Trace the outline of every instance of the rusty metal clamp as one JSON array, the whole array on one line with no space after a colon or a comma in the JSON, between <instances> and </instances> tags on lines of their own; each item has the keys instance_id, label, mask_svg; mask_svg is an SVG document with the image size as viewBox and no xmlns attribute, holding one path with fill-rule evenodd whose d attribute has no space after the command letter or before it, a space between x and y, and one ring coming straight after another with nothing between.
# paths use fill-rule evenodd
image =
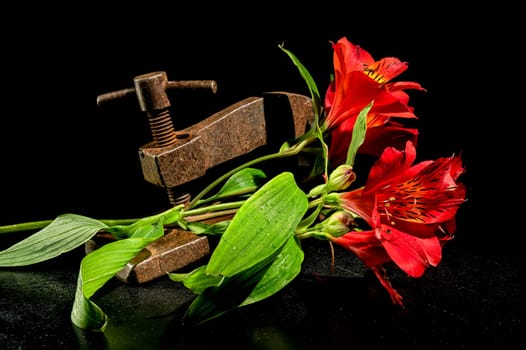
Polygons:
<instances>
[{"instance_id":1,"label":"rusty metal clamp","mask_svg":"<svg viewBox=\"0 0 526 350\"><path fill-rule=\"evenodd\" d=\"M142 112L147 114L153 140L139 148L139 157L144 178L147 182L166 188L172 205L180 203L182 199L175 196L173 189L206 175L207 171L219 165L247 154L263 146L301 136L313 119L311 99L303 95L285 92L274 92L266 93L259 97L249 97L230 106L189 127L175 131L169 109L171 105L166 93L166 89L208 89L215 93L217 89L216 81L169 81L165 72L160 71L141 75L134 78L134 87L107 93L98 96L96 103L100 106L109 101L136 95ZM123 281L143 283L192 263L208 255L211 251L207 238L179 229L171 229L165 236L147 247L116 276ZM97 248L97 244L93 241L85 247L87 252Z\"/></svg>"}]
</instances>

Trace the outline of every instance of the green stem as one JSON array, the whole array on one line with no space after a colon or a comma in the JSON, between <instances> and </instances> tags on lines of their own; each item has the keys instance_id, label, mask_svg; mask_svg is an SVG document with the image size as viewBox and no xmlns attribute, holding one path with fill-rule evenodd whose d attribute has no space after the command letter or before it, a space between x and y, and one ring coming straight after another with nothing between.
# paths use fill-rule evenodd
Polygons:
<instances>
[{"instance_id":1,"label":"green stem","mask_svg":"<svg viewBox=\"0 0 526 350\"><path fill-rule=\"evenodd\" d=\"M186 220L189 222L199 222L214 218L220 217L224 217L228 216L233 215L239 210L237 209L230 209L228 210L227 210L212 212L196 215L186 216Z\"/></svg>"},{"instance_id":2,"label":"green stem","mask_svg":"<svg viewBox=\"0 0 526 350\"><path fill-rule=\"evenodd\" d=\"M318 206L319 205L324 203L324 198L316 198L318 199L311 200L309 203L309 208L313 208Z\"/></svg>"},{"instance_id":3,"label":"green stem","mask_svg":"<svg viewBox=\"0 0 526 350\"><path fill-rule=\"evenodd\" d=\"M42 229L54 221L55 220L43 220L39 221L36 221L14 224L0 226L0 234L5 234L37 230ZM224 213L229 213L231 212L226 210L237 209L245 202L243 201L235 201L237 202L223 203L207 207L184 211L183 216L194 216L217 212L227 211ZM104 219L98 220L109 226L124 225L131 224L141 219L139 218L131 218L127 219ZM152 217L158 217L165 216L174 210L181 210L177 207L173 207L161 213L153 215ZM219 216L217 214L210 214L209 217Z\"/></svg>"},{"instance_id":4,"label":"green stem","mask_svg":"<svg viewBox=\"0 0 526 350\"><path fill-rule=\"evenodd\" d=\"M306 239L312 237L323 240L329 240L330 242L331 235L325 232L319 231L306 231L308 232L296 233L295 237L301 240Z\"/></svg>"},{"instance_id":5,"label":"green stem","mask_svg":"<svg viewBox=\"0 0 526 350\"><path fill-rule=\"evenodd\" d=\"M41 221L36 221L16 224L6 225L0 226L0 234L27 231L40 229L46 226L54 220L43 220Z\"/></svg>"},{"instance_id":6,"label":"green stem","mask_svg":"<svg viewBox=\"0 0 526 350\"><path fill-rule=\"evenodd\" d=\"M183 215L185 217L192 216L201 215L213 212L233 209L237 209L246 201L235 201L237 202L222 203L206 207L194 209L186 210L184 210Z\"/></svg>"},{"instance_id":7,"label":"green stem","mask_svg":"<svg viewBox=\"0 0 526 350\"><path fill-rule=\"evenodd\" d=\"M0 234L7 234L11 233L38 230L43 228L50 224L53 220L42 220L40 221L36 221L14 224L0 226ZM130 224L138 220L138 217L133 219L118 219L98 220L109 226Z\"/></svg>"}]
</instances>

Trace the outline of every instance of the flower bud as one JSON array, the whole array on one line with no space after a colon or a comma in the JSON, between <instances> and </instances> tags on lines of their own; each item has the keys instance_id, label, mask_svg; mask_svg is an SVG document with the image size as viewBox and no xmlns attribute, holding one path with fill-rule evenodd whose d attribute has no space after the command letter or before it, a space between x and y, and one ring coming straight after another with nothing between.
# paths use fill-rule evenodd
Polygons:
<instances>
[{"instance_id":1,"label":"flower bud","mask_svg":"<svg viewBox=\"0 0 526 350\"><path fill-rule=\"evenodd\" d=\"M333 191L337 191L344 190L350 186L354 181L356 179L356 175L353 171L353 167L347 164L342 164L337 167L329 176L327 187L329 192Z\"/></svg>"},{"instance_id":2,"label":"flower bud","mask_svg":"<svg viewBox=\"0 0 526 350\"><path fill-rule=\"evenodd\" d=\"M342 236L350 231L350 225L354 223L353 218L351 214L345 211L337 211L321 223L323 231L328 233L335 237Z\"/></svg>"},{"instance_id":3,"label":"flower bud","mask_svg":"<svg viewBox=\"0 0 526 350\"><path fill-rule=\"evenodd\" d=\"M316 186L310 190L309 195L311 197L315 197L320 195L326 189L327 185L325 184L321 184Z\"/></svg>"}]
</instances>

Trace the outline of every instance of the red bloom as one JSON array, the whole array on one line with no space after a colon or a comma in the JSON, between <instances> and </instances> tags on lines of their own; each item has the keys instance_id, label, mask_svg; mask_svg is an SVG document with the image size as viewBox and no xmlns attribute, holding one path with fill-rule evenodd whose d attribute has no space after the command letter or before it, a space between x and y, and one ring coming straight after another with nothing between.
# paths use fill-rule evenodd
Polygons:
<instances>
[{"instance_id":1,"label":"red bloom","mask_svg":"<svg viewBox=\"0 0 526 350\"><path fill-rule=\"evenodd\" d=\"M342 207L361 216L371 227L370 231L353 232L331 239L336 243L356 253L358 257L380 277L377 269L379 265L391 260L411 277L420 277L428 266L437 266L441 259L441 249L445 242L452 238L456 229L455 218L458 208L465 201L466 187L456 179L464 172L459 155L432 161L425 161L412 165L416 158L416 150L409 140L403 152L392 147L387 148L371 169L365 187L339 195L339 202ZM390 293L394 300L399 300L393 289ZM382 284L386 285L386 281L381 279Z\"/></svg>"},{"instance_id":2,"label":"red bloom","mask_svg":"<svg viewBox=\"0 0 526 350\"><path fill-rule=\"evenodd\" d=\"M416 82L389 82L407 69L407 63L403 62L396 58L390 57L375 61L369 53L358 46L351 43L344 37L333 45L334 53L334 65L335 77L329 86L325 96L325 107L326 113L325 126L331 131L332 139L330 149L331 162L336 165L344 161L352 134L352 129L360 111L374 100L374 104L367 117L367 127L366 140L360 149L361 153L379 155L385 147L392 146L403 147L404 142L411 139L415 144L418 133L416 129L407 128L391 118L409 118L416 119L412 108L408 105L409 97L403 90L410 89L425 90Z\"/></svg>"}]
</instances>

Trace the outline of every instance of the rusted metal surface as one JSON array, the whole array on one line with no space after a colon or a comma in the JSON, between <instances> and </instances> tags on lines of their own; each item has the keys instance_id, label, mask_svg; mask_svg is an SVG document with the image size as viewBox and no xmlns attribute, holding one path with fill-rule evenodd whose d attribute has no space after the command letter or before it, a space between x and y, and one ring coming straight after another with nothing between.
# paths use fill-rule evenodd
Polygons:
<instances>
[{"instance_id":1,"label":"rusted metal surface","mask_svg":"<svg viewBox=\"0 0 526 350\"><path fill-rule=\"evenodd\" d=\"M153 142L140 148L139 153L144 178L150 183L169 188L178 186L205 175L207 170L227 161L246 154L270 142L269 138L272 132L269 128L269 118L265 111L268 100L285 99L287 104L289 119L280 121L284 124L294 122L294 129L285 137L292 138L302 135L305 131L307 123L312 117L311 100L302 95L279 92L267 94L263 97L250 97L236 103L198 123L177 132L178 137L174 143L166 147L159 147ZM276 123L275 127L281 127Z\"/></svg>"},{"instance_id":2,"label":"rusted metal surface","mask_svg":"<svg viewBox=\"0 0 526 350\"><path fill-rule=\"evenodd\" d=\"M132 283L142 283L150 281L167 273L168 272L175 271L201 259L210 253L209 241L207 237L195 235L191 232L180 229L174 229L156 241L147 246L143 251L127 264L124 269L117 273L116 277L124 281Z\"/></svg>"},{"instance_id":3,"label":"rusted metal surface","mask_svg":"<svg viewBox=\"0 0 526 350\"><path fill-rule=\"evenodd\" d=\"M170 112L171 104L166 93L167 89L206 89L215 93L218 85L212 80L181 81L177 82L169 81L165 72L159 71L136 76L134 80L134 87L99 95L97 99L98 106L107 102L133 95L137 96L141 111L147 115L153 140L139 149L139 157L144 178L148 182L166 188L172 205L179 204L171 189L175 188L203 176L208 169L245 154L267 144L273 139L295 138L303 134L309 121L313 119L311 100L307 96L285 92L275 92L267 93L260 97L249 97L232 105L185 129L175 131Z\"/></svg>"},{"instance_id":4,"label":"rusted metal surface","mask_svg":"<svg viewBox=\"0 0 526 350\"><path fill-rule=\"evenodd\" d=\"M115 276L120 280L127 283L144 283L189 265L209 255L210 249L208 238L204 236L199 236L191 232L175 228L169 230L160 238L146 247L120 271ZM88 254L96 249L113 240L102 236L98 236L88 242L85 249Z\"/></svg>"}]
</instances>

